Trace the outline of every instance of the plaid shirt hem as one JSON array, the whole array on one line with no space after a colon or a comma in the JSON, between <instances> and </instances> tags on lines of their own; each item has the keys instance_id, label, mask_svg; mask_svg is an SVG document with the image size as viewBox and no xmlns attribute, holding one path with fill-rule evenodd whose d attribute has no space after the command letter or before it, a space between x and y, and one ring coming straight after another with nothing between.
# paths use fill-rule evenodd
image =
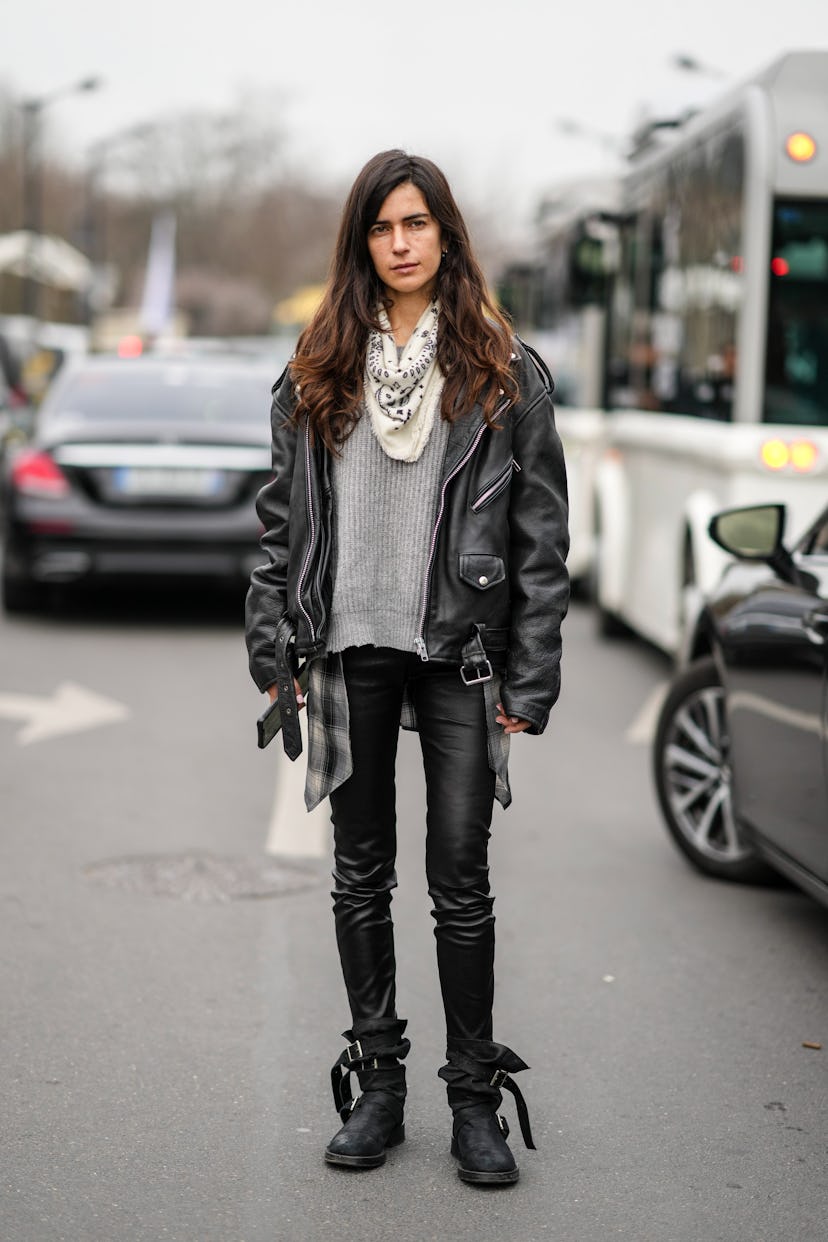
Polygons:
<instances>
[{"instance_id":1,"label":"plaid shirt hem","mask_svg":"<svg viewBox=\"0 0 828 1242\"><path fill-rule=\"evenodd\" d=\"M305 788L305 802L308 812L312 810L351 776L353 769L350 742L348 700L341 653L330 653L313 661L309 671L307 713L308 722L307 774ZM510 738L496 722L501 680L496 672L491 680L482 684L486 709L488 763L495 776L495 798L505 809L511 804L508 768ZM406 692L402 707L400 724L403 728L416 731L418 726L413 703Z\"/></svg>"}]
</instances>

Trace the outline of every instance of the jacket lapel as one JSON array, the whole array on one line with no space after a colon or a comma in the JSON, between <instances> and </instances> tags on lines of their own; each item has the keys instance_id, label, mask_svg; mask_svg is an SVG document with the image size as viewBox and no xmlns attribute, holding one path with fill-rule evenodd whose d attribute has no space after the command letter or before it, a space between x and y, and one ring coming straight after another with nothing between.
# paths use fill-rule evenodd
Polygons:
<instances>
[{"instance_id":1,"label":"jacket lapel","mask_svg":"<svg viewBox=\"0 0 828 1242\"><path fill-rule=\"evenodd\" d=\"M461 416L452 423L448 439L442 474L443 481L451 473L457 464L462 458L473 438L484 421L482 407L478 403L468 413Z\"/></svg>"}]
</instances>

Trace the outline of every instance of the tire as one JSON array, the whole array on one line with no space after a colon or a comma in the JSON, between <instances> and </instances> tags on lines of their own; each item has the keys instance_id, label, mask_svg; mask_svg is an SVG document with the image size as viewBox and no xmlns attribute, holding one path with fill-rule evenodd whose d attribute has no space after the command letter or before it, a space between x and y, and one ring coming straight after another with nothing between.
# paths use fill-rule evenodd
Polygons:
<instances>
[{"instance_id":1,"label":"tire","mask_svg":"<svg viewBox=\"0 0 828 1242\"><path fill-rule=\"evenodd\" d=\"M707 657L692 664L674 679L659 715L653 749L653 770L658 799L666 827L676 845L697 869L710 876L743 883L766 883L774 878L771 870L756 854L739 829L732 793L728 733L723 690L714 659Z\"/></svg>"},{"instance_id":2,"label":"tire","mask_svg":"<svg viewBox=\"0 0 828 1242\"><path fill-rule=\"evenodd\" d=\"M696 589L696 575L695 558L690 530L685 530L682 554L682 569L679 602L679 633L685 633L691 614L690 602L692 594Z\"/></svg>"},{"instance_id":3,"label":"tire","mask_svg":"<svg viewBox=\"0 0 828 1242\"><path fill-rule=\"evenodd\" d=\"M595 628L597 636L602 639L612 640L631 637L631 631L616 613L602 606L600 598L600 515L595 516L595 550L588 578L588 594L593 606L595 621Z\"/></svg>"},{"instance_id":4,"label":"tire","mask_svg":"<svg viewBox=\"0 0 828 1242\"><path fill-rule=\"evenodd\" d=\"M595 605L596 631L600 639L615 640L630 637L631 631L617 614L601 606L596 597Z\"/></svg>"},{"instance_id":5,"label":"tire","mask_svg":"<svg viewBox=\"0 0 828 1242\"><path fill-rule=\"evenodd\" d=\"M2 606L4 611L10 615L35 612L44 608L46 601L46 595L42 585L25 578L15 577L4 572L2 576Z\"/></svg>"}]
</instances>

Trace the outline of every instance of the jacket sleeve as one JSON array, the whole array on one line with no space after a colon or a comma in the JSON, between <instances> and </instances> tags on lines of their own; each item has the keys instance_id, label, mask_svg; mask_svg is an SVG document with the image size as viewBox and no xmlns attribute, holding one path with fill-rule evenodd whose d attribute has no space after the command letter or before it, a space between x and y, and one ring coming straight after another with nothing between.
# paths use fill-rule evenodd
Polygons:
<instances>
[{"instance_id":1,"label":"jacket sleeve","mask_svg":"<svg viewBox=\"0 0 828 1242\"><path fill-rule=\"evenodd\" d=\"M561 624L569 603L569 578L565 562L569 547L567 485L563 450L555 425L550 382L521 348L521 398L513 414L513 455L519 469L513 474L509 507L511 619L508 659L501 697L506 714L531 721L530 733L542 733L560 690Z\"/></svg>"},{"instance_id":2,"label":"jacket sleeve","mask_svg":"<svg viewBox=\"0 0 828 1242\"><path fill-rule=\"evenodd\" d=\"M287 581L289 546L289 519L291 490L298 439L295 424L290 420L295 401L293 387L286 370L274 386L271 413L273 479L257 494L256 509L264 530L259 542L268 559L253 571L246 599L245 626L251 676L260 690L264 692L277 681L275 659L275 636L277 623L287 610Z\"/></svg>"}]
</instances>

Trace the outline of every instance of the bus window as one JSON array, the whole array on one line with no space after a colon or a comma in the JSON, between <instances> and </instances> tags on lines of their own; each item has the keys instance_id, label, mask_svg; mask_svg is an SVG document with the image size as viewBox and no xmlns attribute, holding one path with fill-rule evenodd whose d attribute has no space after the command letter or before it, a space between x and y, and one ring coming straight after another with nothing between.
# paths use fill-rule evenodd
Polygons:
<instances>
[{"instance_id":1,"label":"bus window","mask_svg":"<svg viewBox=\"0 0 828 1242\"><path fill-rule=\"evenodd\" d=\"M710 135L682 160L676 169L677 195L682 215L681 264L684 285L683 338L679 361L679 407L680 411L724 421L731 420L736 366L736 325L741 295L741 238L744 171L744 141L741 129L728 129Z\"/></svg>"},{"instance_id":2,"label":"bus window","mask_svg":"<svg viewBox=\"0 0 828 1242\"><path fill-rule=\"evenodd\" d=\"M607 400L610 407L635 407L637 403L637 394L632 385L632 359L633 291L636 262L636 217L629 217L620 230L620 260L612 287L610 313L610 339L607 382Z\"/></svg>"},{"instance_id":3,"label":"bus window","mask_svg":"<svg viewBox=\"0 0 828 1242\"><path fill-rule=\"evenodd\" d=\"M821 200L811 201L777 200L774 213L765 374L766 381L763 420L767 422L828 426L828 202Z\"/></svg>"},{"instance_id":4,"label":"bus window","mask_svg":"<svg viewBox=\"0 0 828 1242\"><path fill-rule=\"evenodd\" d=\"M732 417L736 367L736 327L741 295L741 237L744 171L744 138L738 127L712 133L664 167L648 174L645 201L634 229L628 229L623 239L622 267L616 285L613 308L610 403L667 413L689 414L728 422Z\"/></svg>"}]
</instances>

